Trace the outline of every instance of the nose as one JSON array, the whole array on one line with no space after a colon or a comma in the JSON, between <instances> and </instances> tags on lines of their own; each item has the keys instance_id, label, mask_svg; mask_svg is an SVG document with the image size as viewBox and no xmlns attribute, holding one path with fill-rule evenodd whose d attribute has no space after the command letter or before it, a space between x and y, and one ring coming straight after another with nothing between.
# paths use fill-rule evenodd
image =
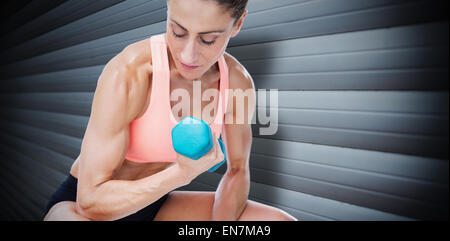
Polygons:
<instances>
[{"instance_id":1,"label":"nose","mask_svg":"<svg viewBox=\"0 0 450 241\"><path fill-rule=\"evenodd\" d=\"M195 65L197 61L198 55L198 54L196 50L195 41L191 40L189 40L183 49L181 53L181 60L184 64L189 65Z\"/></svg>"}]
</instances>

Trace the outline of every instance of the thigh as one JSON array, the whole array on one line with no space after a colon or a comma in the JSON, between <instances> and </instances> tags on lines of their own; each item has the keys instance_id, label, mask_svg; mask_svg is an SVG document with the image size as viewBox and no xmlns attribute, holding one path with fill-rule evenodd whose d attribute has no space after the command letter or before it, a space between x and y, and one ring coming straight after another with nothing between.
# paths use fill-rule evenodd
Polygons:
<instances>
[{"instance_id":1,"label":"thigh","mask_svg":"<svg viewBox=\"0 0 450 241\"><path fill-rule=\"evenodd\" d=\"M154 220L157 221L207 221L211 220L213 206L214 202L215 192L183 191L174 191L170 193L168 198L158 212ZM295 218L281 209L257 202L248 199L245 207L237 221L295 221Z\"/></svg>"},{"instance_id":2,"label":"thigh","mask_svg":"<svg viewBox=\"0 0 450 241\"><path fill-rule=\"evenodd\" d=\"M76 208L76 203L72 201L63 201L57 203L51 207L49 211L44 218L44 221L89 221L89 219L77 213Z\"/></svg>"},{"instance_id":3,"label":"thigh","mask_svg":"<svg viewBox=\"0 0 450 241\"><path fill-rule=\"evenodd\" d=\"M172 191L158 212L154 219L156 221L163 221L167 220L174 221L200 221L211 220L212 208L213 208L215 192L190 191Z\"/></svg>"}]
</instances>

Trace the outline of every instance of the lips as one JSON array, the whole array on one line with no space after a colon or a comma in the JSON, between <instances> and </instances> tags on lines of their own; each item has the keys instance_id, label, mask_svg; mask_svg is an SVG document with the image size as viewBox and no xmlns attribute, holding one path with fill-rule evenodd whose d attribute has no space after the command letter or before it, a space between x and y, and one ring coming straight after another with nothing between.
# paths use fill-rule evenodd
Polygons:
<instances>
[{"instance_id":1,"label":"lips","mask_svg":"<svg viewBox=\"0 0 450 241\"><path fill-rule=\"evenodd\" d=\"M192 66L184 64L180 62L184 69L189 70L193 70L199 67L200 66Z\"/></svg>"}]
</instances>

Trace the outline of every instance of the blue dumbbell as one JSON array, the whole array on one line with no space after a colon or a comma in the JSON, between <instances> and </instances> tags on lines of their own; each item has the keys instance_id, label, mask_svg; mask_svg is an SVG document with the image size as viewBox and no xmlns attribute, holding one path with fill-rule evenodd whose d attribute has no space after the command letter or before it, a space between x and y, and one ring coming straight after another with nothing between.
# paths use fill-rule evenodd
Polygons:
<instances>
[{"instance_id":1,"label":"blue dumbbell","mask_svg":"<svg viewBox=\"0 0 450 241\"><path fill-rule=\"evenodd\" d=\"M178 153L192 159L197 160L207 153L211 150L214 144L211 130L209 126L205 121L190 116L185 118L172 129L172 142L174 150ZM222 164L226 162L226 155L225 146L222 141L218 139L219 144L224 155L224 160L214 166L207 171L209 172L213 172L219 168Z\"/></svg>"}]
</instances>

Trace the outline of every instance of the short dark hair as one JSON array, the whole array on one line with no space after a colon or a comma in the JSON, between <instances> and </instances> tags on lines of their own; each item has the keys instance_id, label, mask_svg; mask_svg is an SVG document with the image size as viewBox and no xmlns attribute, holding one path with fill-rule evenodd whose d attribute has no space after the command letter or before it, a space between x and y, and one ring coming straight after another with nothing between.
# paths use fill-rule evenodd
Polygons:
<instances>
[{"instance_id":1,"label":"short dark hair","mask_svg":"<svg viewBox=\"0 0 450 241\"><path fill-rule=\"evenodd\" d=\"M248 0L213 0L220 6L221 6L225 7L227 11L231 11L231 17L235 19L235 23L241 17L245 10L248 3Z\"/></svg>"},{"instance_id":2,"label":"short dark hair","mask_svg":"<svg viewBox=\"0 0 450 241\"><path fill-rule=\"evenodd\" d=\"M235 25L236 24L238 19L241 17L245 10L248 3L248 0L212 0L214 1L220 6L224 7L226 10L231 12L231 17L235 19L234 24ZM203 0L206 1L211 1L209 0ZM169 0L167 0L168 3Z\"/></svg>"}]
</instances>

